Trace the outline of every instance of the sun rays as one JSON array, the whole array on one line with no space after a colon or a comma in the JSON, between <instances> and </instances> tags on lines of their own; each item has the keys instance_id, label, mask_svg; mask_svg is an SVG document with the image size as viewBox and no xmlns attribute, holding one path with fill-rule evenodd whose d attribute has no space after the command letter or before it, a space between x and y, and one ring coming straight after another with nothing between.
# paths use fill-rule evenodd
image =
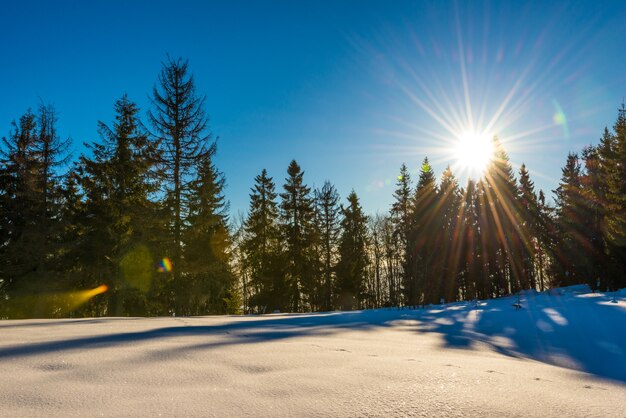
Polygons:
<instances>
[{"instance_id":1,"label":"sun rays","mask_svg":"<svg viewBox=\"0 0 626 418\"><path fill-rule=\"evenodd\" d=\"M485 137L492 139L496 134L511 157L513 168L537 159L531 166L533 175L551 182L556 182L559 173L543 161L550 156L537 151L556 147L578 134L571 124L582 116L574 104L557 95L558 89L581 82L581 73L575 65L580 46L584 47L589 43L581 41L581 34L576 34L576 42L561 39L553 27L561 21L558 13L551 17L552 24L500 40L494 37L497 29L484 26L473 27L468 12L479 13L457 3L450 11L447 38L442 38L438 30L423 31L420 35L413 29L405 43L399 35L361 49L375 53L385 83L399 94L398 106L389 106L383 110L391 123L375 131L384 141L376 146L376 153L384 152L397 161L399 155L410 165L412 174L419 171L419 162L427 155L437 172L450 165L462 185L469 178L478 179L484 170L487 148L481 153L468 145L467 137ZM545 43L558 41L561 48L553 54L545 54Z\"/></svg>"}]
</instances>

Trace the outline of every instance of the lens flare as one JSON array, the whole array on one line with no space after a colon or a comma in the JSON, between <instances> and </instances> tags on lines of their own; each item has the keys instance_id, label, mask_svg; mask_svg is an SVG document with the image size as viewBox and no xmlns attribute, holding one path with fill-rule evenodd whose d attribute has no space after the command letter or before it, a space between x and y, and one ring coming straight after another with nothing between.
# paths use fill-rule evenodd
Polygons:
<instances>
[{"instance_id":1,"label":"lens flare","mask_svg":"<svg viewBox=\"0 0 626 418\"><path fill-rule=\"evenodd\" d=\"M65 292L61 293L42 293L23 296L13 299L8 300L4 309L0 314L9 318L33 318L40 317L45 318L62 316L77 309L96 296L108 291L109 287L103 284L92 289Z\"/></svg>"},{"instance_id":2,"label":"lens flare","mask_svg":"<svg viewBox=\"0 0 626 418\"><path fill-rule=\"evenodd\" d=\"M161 261L157 270L161 273L171 272L173 268L173 264L169 258L165 257Z\"/></svg>"},{"instance_id":3,"label":"lens flare","mask_svg":"<svg viewBox=\"0 0 626 418\"><path fill-rule=\"evenodd\" d=\"M100 294L104 293L109 290L108 286L103 284L95 288L81 291L69 292L64 295L62 294L57 296L61 302L64 302L65 308L68 312L76 309L94 297Z\"/></svg>"},{"instance_id":4,"label":"lens flare","mask_svg":"<svg viewBox=\"0 0 626 418\"><path fill-rule=\"evenodd\" d=\"M120 261L120 268L126 282L131 286L145 293L150 289L154 272L154 260L148 248L144 245L137 245L128 251Z\"/></svg>"},{"instance_id":5,"label":"lens flare","mask_svg":"<svg viewBox=\"0 0 626 418\"><path fill-rule=\"evenodd\" d=\"M553 104L555 108L555 113L553 116L553 121L556 125L560 125L562 127L564 136L567 140L569 137L569 128L567 118L563 110L558 101L553 100Z\"/></svg>"}]
</instances>

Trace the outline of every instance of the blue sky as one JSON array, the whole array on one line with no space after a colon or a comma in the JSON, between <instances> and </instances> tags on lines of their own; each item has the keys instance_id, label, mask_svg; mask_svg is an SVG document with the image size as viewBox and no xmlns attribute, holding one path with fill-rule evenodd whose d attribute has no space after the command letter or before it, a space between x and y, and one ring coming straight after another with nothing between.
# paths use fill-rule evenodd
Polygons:
<instances>
[{"instance_id":1,"label":"blue sky","mask_svg":"<svg viewBox=\"0 0 626 418\"><path fill-rule=\"evenodd\" d=\"M429 156L438 177L447 164L457 167L453 150L457 135L472 128L501 136L516 170L525 161L537 186L549 192L556 187L567 153L597 142L605 125L612 126L626 91L626 1L546 2L341 1L337 2L75 1L6 1L2 2L0 17L0 135L8 135L11 121L42 100L57 106L60 133L73 139L74 156L86 151L81 143L97 140L97 121L111 122L114 101L125 93L142 108L143 117L150 106L149 95L166 54L188 58L199 92L204 95L213 133L220 138L217 165L225 173L233 215L248 208L248 195L254 177L265 167L281 189L288 164L294 157L305 170L305 182L320 188L326 178L336 185L344 199L353 187L367 212L388 211L400 163L405 162L416 175L424 156ZM457 173L464 183L463 169Z\"/></svg>"}]
</instances>

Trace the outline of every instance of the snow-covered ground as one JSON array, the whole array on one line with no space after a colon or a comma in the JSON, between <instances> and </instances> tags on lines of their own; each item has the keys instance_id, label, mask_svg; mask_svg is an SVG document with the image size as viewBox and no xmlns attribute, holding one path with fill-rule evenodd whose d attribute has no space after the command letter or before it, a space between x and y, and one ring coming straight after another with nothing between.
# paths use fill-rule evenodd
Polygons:
<instances>
[{"instance_id":1,"label":"snow-covered ground","mask_svg":"<svg viewBox=\"0 0 626 418\"><path fill-rule=\"evenodd\" d=\"M521 310L514 309L515 297L476 303L461 303L415 310L389 309L370 311L236 317L152 318L118 318L6 321L0 322L0 416L351 416L626 416L626 290L615 294L589 293L582 287L572 287L546 294L525 294Z\"/></svg>"}]
</instances>

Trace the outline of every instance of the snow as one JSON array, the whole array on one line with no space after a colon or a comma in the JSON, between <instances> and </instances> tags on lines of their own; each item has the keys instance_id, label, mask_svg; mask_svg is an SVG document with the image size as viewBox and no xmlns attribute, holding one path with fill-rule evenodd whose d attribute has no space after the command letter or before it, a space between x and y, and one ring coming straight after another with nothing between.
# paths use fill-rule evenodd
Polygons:
<instances>
[{"instance_id":1,"label":"snow","mask_svg":"<svg viewBox=\"0 0 626 418\"><path fill-rule=\"evenodd\" d=\"M515 310L516 296L494 300L433 306L426 309L389 309L311 314L280 314L238 317L114 318L0 321L0 416L417 416L626 416L626 292L591 293L588 288L577 286L544 293L526 292L521 297L522 310Z\"/></svg>"}]
</instances>

